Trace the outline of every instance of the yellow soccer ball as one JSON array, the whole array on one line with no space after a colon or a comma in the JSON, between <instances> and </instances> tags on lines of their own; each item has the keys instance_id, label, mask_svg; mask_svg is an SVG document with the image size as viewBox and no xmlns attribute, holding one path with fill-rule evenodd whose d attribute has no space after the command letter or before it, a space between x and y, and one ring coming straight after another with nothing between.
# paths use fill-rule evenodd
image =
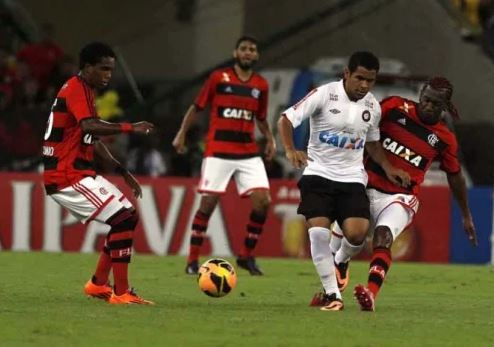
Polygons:
<instances>
[{"instance_id":1,"label":"yellow soccer ball","mask_svg":"<svg viewBox=\"0 0 494 347\"><path fill-rule=\"evenodd\" d=\"M230 293L235 288L237 280L235 269L230 263L223 259L217 258L209 259L200 266L198 274L198 284L200 289L207 295L213 297L222 297Z\"/></svg>"}]
</instances>

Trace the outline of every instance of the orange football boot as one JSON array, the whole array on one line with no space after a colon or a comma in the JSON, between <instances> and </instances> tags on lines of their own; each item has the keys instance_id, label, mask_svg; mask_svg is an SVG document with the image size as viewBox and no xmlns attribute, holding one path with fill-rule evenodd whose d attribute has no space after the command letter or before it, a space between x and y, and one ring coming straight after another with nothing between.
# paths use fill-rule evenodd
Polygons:
<instances>
[{"instance_id":1,"label":"orange football boot","mask_svg":"<svg viewBox=\"0 0 494 347\"><path fill-rule=\"evenodd\" d=\"M349 275L349 262L336 264L338 263L334 262L335 267L336 281L337 279L338 288L342 293L348 285L350 276Z\"/></svg>"},{"instance_id":2,"label":"orange football boot","mask_svg":"<svg viewBox=\"0 0 494 347\"><path fill-rule=\"evenodd\" d=\"M112 294L112 288L109 284L99 285L94 284L91 279L85 284L84 289L84 293L88 296L100 299L107 301L109 300Z\"/></svg>"},{"instance_id":3,"label":"orange football boot","mask_svg":"<svg viewBox=\"0 0 494 347\"><path fill-rule=\"evenodd\" d=\"M154 305L155 303L151 301L143 299L136 294L133 289L131 289L121 295L116 295L113 291L109 300L110 305L111 304L137 304L150 305Z\"/></svg>"},{"instance_id":4,"label":"orange football boot","mask_svg":"<svg viewBox=\"0 0 494 347\"><path fill-rule=\"evenodd\" d=\"M324 294L324 301L325 306L321 307L320 310L325 311L340 311L344 309L344 305L342 299L338 298L334 292L333 294L327 295L329 294Z\"/></svg>"}]
</instances>

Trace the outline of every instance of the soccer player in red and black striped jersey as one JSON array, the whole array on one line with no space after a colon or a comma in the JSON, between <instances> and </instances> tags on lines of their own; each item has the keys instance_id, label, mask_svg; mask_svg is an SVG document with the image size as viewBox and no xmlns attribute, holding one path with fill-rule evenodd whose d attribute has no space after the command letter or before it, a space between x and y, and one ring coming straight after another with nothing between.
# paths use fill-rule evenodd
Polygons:
<instances>
[{"instance_id":1,"label":"soccer player in red and black striped jersey","mask_svg":"<svg viewBox=\"0 0 494 347\"><path fill-rule=\"evenodd\" d=\"M425 174L434 160L439 160L441 169L447 174L449 186L462 211L464 229L471 243L477 245L476 231L468 204L466 184L457 155L458 151L458 144L455 136L442 119L444 112L448 112L454 117L458 117L458 113L451 101L453 85L444 77L433 77L424 86L420 93L418 103L397 96L389 97L381 102L382 116L380 125L381 137L380 141L385 151L389 162L409 173L411 178L411 185L404 188L390 183L383 170L369 157L365 165L369 178L367 190L371 206L371 213L374 222L373 251L368 277L368 286L356 285L354 293L363 311L375 311L375 300L392 263L391 247L393 242L407 226L411 224L419 206L418 196L419 186L424 180ZM331 246L332 250L339 254L338 244L342 237L337 226L333 231Z\"/></svg>"},{"instance_id":2,"label":"soccer player in red and black striped jersey","mask_svg":"<svg viewBox=\"0 0 494 347\"><path fill-rule=\"evenodd\" d=\"M181 127L173 141L173 145L179 154L185 152L185 139L187 131L197 118L197 113L210 104L210 118L200 182L198 191L202 194L200 206L193 220L189 255L186 268L186 274L197 274L200 248L203 243L209 219L217 204L220 195L224 193L232 176L234 176L240 196L245 197L249 196L253 206L246 228L246 235L243 247L237 259L238 266L248 270L251 275L263 275L256 263L253 252L263 228L270 203L269 184L265 168L254 138L255 122L267 140L265 152L266 159L271 160L275 152L275 143L267 120L268 84L262 76L254 72L253 68L259 57L256 38L244 36L237 40L233 55L235 62L234 66L216 70L212 73L203 86L193 105L191 105L185 115Z\"/></svg>"},{"instance_id":3,"label":"soccer player in red and black striped jersey","mask_svg":"<svg viewBox=\"0 0 494 347\"><path fill-rule=\"evenodd\" d=\"M147 122L129 123L111 123L100 120L95 109L95 92L108 84L115 66L115 55L111 47L103 43L93 42L82 48L79 55L80 72L65 83L59 91L51 109L44 138L43 148L44 180L46 192L59 204L64 207L79 220L84 223L96 220L111 226L94 275L86 284L84 290L86 295L103 299L113 304L153 304L136 295L130 288L128 282L128 267L132 253L133 233L138 221L137 212L127 198L114 185L95 172L95 160L102 161L121 175L137 197L143 195L139 183L111 154L102 142L98 141L99 136L127 133L148 134L152 131L153 125ZM110 270L113 272L114 284L113 290L108 283Z\"/></svg>"}]
</instances>

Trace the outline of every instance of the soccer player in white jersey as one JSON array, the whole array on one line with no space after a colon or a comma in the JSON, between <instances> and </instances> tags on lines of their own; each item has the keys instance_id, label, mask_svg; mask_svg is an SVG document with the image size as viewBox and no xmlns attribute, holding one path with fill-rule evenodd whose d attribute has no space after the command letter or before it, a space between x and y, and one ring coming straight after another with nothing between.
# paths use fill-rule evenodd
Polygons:
<instances>
[{"instance_id":1,"label":"soccer player in white jersey","mask_svg":"<svg viewBox=\"0 0 494 347\"><path fill-rule=\"evenodd\" d=\"M364 147L369 154L383 169L389 179L399 185L409 185L409 175L403 171L395 168L387 161L383 150L379 143L379 125L381 110L378 102L369 91L375 83L379 67L379 61L376 56L369 52L355 52L350 58L342 80L326 84L313 90L299 102L285 111L278 122L281 139L285 149L287 159L297 168L306 167L298 184L302 196L297 212L305 216L307 222L311 248L312 259L325 291L323 311L338 311L343 309L343 301L336 281L334 259L329 247L330 233L329 228L332 222L337 221L342 227L345 237L341 247L350 255L354 255L361 251L369 226L369 202L365 189L367 177L363 164ZM310 136L307 153L294 148L293 129L310 116Z\"/></svg>"},{"instance_id":2,"label":"soccer player in white jersey","mask_svg":"<svg viewBox=\"0 0 494 347\"><path fill-rule=\"evenodd\" d=\"M395 95L381 101L382 117L379 127L383 135L381 141L387 157L392 164L410 173L412 184L405 188L396 186L388 181L379 167L370 159L366 159L365 166L369 176L367 192L369 198L372 224L372 254L369 266L367 286L358 284L353 291L362 311L375 311L375 302L393 262L391 248L394 241L412 222L419 207L419 187L433 161L440 161L440 167L447 175L448 183L461 211L463 219L463 226L469 240L474 246L478 244L475 227L468 201L467 189L458 156L458 145L455 135L447 126L443 119L445 111L455 118L459 117L457 109L452 103L453 86L449 80L440 76L435 76L425 83L420 93L418 103ZM335 274L341 292L348 283L348 259L342 252L340 245L343 239L340 228L334 222L330 247L335 256L335 260L343 261L347 272L343 281ZM393 143L395 148L404 148L415 155L401 155L398 150L393 150Z\"/></svg>"}]
</instances>

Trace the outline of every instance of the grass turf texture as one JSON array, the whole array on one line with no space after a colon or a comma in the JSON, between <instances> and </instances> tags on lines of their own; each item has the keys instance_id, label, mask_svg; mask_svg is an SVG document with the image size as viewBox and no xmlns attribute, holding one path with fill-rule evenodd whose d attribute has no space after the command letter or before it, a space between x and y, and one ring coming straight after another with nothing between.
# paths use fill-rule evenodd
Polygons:
<instances>
[{"instance_id":1,"label":"grass turf texture","mask_svg":"<svg viewBox=\"0 0 494 347\"><path fill-rule=\"evenodd\" d=\"M350 267L351 283L344 294L345 310L341 312L322 312L308 305L312 296L320 287L312 263L308 260L278 259L258 259L267 276L253 277L238 268L238 284L234 291L224 298L210 298L199 291L195 276L184 275L185 259L180 257L135 256L131 268L131 283L144 298L156 301L157 306L112 306L100 300L86 298L82 292L83 284L89 279L97 259L96 255L0 252L0 346L149 346L304 346L494 346L494 269L489 266L465 266L394 263L381 293L375 313L361 312L352 296L353 286L360 282L366 282L367 263L353 262Z\"/></svg>"}]
</instances>

